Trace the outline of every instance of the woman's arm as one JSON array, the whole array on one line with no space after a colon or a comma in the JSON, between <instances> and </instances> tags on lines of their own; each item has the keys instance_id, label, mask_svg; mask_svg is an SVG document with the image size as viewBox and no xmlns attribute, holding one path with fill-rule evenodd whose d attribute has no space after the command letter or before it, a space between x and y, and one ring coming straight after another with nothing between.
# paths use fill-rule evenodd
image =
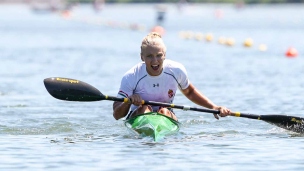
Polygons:
<instances>
[{"instance_id":1,"label":"woman's arm","mask_svg":"<svg viewBox=\"0 0 304 171\"><path fill-rule=\"evenodd\" d=\"M126 116L130 108L131 104L131 103L118 102L114 102L113 105L113 115L116 120L120 119Z\"/></svg>"},{"instance_id":2,"label":"woman's arm","mask_svg":"<svg viewBox=\"0 0 304 171\"><path fill-rule=\"evenodd\" d=\"M129 97L129 102L114 102L113 105L113 115L116 120L117 120L126 116L129 111L129 110L131 106L131 104L134 104L136 106L141 106L142 104L142 100L141 96L137 94L134 94Z\"/></svg>"},{"instance_id":3,"label":"woman's arm","mask_svg":"<svg viewBox=\"0 0 304 171\"><path fill-rule=\"evenodd\" d=\"M225 107L215 105L211 100L204 95L193 86L193 84L190 84L186 89L182 90L182 93L190 100L196 104L210 109L220 110L220 116L222 117L226 116L230 114L230 110ZM219 119L217 115L215 114L213 115L216 117L214 118Z\"/></svg>"}]
</instances>

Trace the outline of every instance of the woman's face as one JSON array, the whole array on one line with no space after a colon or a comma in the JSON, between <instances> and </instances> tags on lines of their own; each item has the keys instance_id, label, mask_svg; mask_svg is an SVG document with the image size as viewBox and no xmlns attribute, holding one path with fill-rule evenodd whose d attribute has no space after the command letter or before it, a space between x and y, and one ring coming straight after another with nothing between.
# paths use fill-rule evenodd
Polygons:
<instances>
[{"instance_id":1,"label":"woman's face","mask_svg":"<svg viewBox=\"0 0 304 171\"><path fill-rule=\"evenodd\" d=\"M146 69L149 75L153 76L157 76L161 74L163 67L163 61L165 60L165 56L164 47L161 45L152 45L154 46L149 45L143 49L141 55L141 59L144 61L146 65Z\"/></svg>"}]
</instances>

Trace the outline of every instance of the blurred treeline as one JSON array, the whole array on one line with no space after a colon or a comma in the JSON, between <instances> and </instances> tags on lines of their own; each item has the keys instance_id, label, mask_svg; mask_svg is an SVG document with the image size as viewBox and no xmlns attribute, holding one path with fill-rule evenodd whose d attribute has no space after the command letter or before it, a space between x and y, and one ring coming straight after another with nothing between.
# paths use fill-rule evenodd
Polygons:
<instances>
[{"instance_id":1,"label":"blurred treeline","mask_svg":"<svg viewBox=\"0 0 304 171\"><path fill-rule=\"evenodd\" d=\"M240 3L249 4L268 3L304 3L304 0L189 0L185 0L181 2L196 3ZM180 2L180 0L105 0L106 3L176 3ZM94 2L94 0L67 0L70 2L89 3Z\"/></svg>"}]
</instances>

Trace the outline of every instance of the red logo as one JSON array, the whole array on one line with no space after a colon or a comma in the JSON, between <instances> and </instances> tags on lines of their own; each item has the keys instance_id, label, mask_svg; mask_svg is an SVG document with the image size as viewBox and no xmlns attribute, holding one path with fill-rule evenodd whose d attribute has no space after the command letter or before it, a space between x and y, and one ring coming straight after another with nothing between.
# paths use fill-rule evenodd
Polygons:
<instances>
[{"instance_id":1,"label":"red logo","mask_svg":"<svg viewBox=\"0 0 304 171\"><path fill-rule=\"evenodd\" d=\"M168 94L169 98L171 98L175 95L174 94L173 90L169 89Z\"/></svg>"}]
</instances>

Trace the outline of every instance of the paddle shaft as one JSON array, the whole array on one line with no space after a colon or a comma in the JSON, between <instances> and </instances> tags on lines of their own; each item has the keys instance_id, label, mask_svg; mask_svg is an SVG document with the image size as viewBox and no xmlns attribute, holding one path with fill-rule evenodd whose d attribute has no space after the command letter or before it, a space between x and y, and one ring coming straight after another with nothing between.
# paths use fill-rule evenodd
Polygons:
<instances>
[{"instance_id":1,"label":"paddle shaft","mask_svg":"<svg viewBox=\"0 0 304 171\"><path fill-rule=\"evenodd\" d=\"M296 132L300 133L304 133L303 122L303 118L285 115L286 116L280 115L264 115L246 114L238 112L232 112L231 111L230 116L246 118L260 120L270 123L282 128ZM215 114L219 114L220 112L219 110L215 110L202 108L193 107L182 105L178 105L166 103L142 100L142 104L145 105L151 105L167 107L171 108L175 108L185 110L190 110L194 111L210 113ZM124 102L130 102L130 99L126 98L119 98L111 96L105 96L101 95L101 96L104 100L108 100Z\"/></svg>"},{"instance_id":2,"label":"paddle shaft","mask_svg":"<svg viewBox=\"0 0 304 171\"><path fill-rule=\"evenodd\" d=\"M166 103L159 102L149 101L142 100L142 104L145 105L150 105L166 107L180 109L184 110L188 110L202 112L217 114L221 113L220 112L219 110L206 109L202 108L192 107L184 105L178 105ZM253 119L261 119L261 116L259 115L250 114L246 114L238 112L231 112L230 116L241 117L243 117ZM130 102L130 99L126 98L116 98L118 97L104 95L104 100L118 101L121 102Z\"/></svg>"}]
</instances>

